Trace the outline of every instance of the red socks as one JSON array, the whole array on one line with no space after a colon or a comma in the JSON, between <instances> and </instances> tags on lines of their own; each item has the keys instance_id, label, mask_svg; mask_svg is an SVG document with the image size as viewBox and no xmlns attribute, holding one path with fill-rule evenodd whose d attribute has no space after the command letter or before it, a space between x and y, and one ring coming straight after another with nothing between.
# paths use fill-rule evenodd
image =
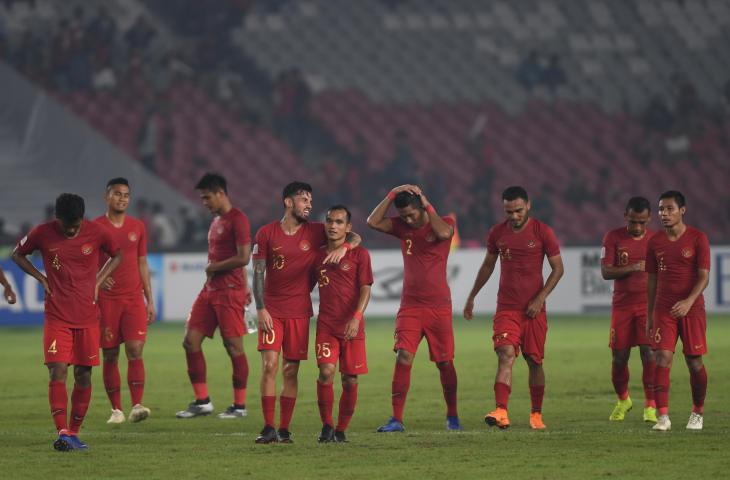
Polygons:
<instances>
[{"instance_id":1,"label":"red socks","mask_svg":"<svg viewBox=\"0 0 730 480\"><path fill-rule=\"evenodd\" d=\"M693 403L693 412L700 414L703 414L703 409L707 386L707 375L704 364L699 371L690 371L690 381Z\"/></svg>"},{"instance_id":2,"label":"red socks","mask_svg":"<svg viewBox=\"0 0 730 480\"><path fill-rule=\"evenodd\" d=\"M68 398L66 384L65 382L57 381L49 381L48 394L50 408L54 423L58 432L67 428L67 408Z\"/></svg>"},{"instance_id":3,"label":"red socks","mask_svg":"<svg viewBox=\"0 0 730 480\"><path fill-rule=\"evenodd\" d=\"M209 397L208 396L206 377L206 365L204 356L202 351L189 353L186 352L186 356L188 368L188 374L194 390L196 400L203 400Z\"/></svg>"},{"instance_id":4,"label":"red socks","mask_svg":"<svg viewBox=\"0 0 730 480\"><path fill-rule=\"evenodd\" d=\"M436 364L440 372L440 378L442 386L444 398L447 406L447 416L458 416L457 407L457 376L453 362L454 361L450 361L445 364Z\"/></svg>"},{"instance_id":5,"label":"red socks","mask_svg":"<svg viewBox=\"0 0 730 480\"><path fill-rule=\"evenodd\" d=\"M545 385L531 385L529 386L531 401L531 412L541 412L544 395Z\"/></svg>"},{"instance_id":6,"label":"red socks","mask_svg":"<svg viewBox=\"0 0 730 480\"><path fill-rule=\"evenodd\" d=\"M509 396L511 392L511 386L504 383L499 382L495 382L494 386L495 400L497 408L502 408L506 410L508 409L508 404Z\"/></svg>"},{"instance_id":7,"label":"red socks","mask_svg":"<svg viewBox=\"0 0 730 480\"><path fill-rule=\"evenodd\" d=\"M620 400L625 400L629 397L628 390L629 379L630 375L629 372L628 365L626 365L622 368L617 367L615 363L612 366L612 381L615 391L617 395Z\"/></svg>"},{"instance_id":8,"label":"red socks","mask_svg":"<svg viewBox=\"0 0 730 480\"><path fill-rule=\"evenodd\" d=\"M333 421L332 414L334 399L334 395L333 384L324 384L317 380L317 397L320 416L322 423L328 425L333 426Z\"/></svg>"},{"instance_id":9,"label":"red socks","mask_svg":"<svg viewBox=\"0 0 730 480\"><path fill-rule=\"evenodd\" d=\"M131 396L131 401L133 406L142 403L143 394L144 392L145 376L145 372L143 359L129 360L128 362L127 381Z\"/></svg>"},{"instance_id":10,"label":"red socks","mask_svg":"<svg viewBox=\"0 0 730 480\"><path fill-rule=\"evenodd\" d=\"M105 389L113 409L122 410L121 401L121 379L117 361L112 363L104 361L103 364L103 378Z\"/></svg>"},{"instance_id":11,"label":"red socks","mask_svg":"<svg viewBox=\"0 0 730 480\"><path fill-rule=\"evenodd\" d=\"M279 425L279 429L284 429L288 430L290 424L294 409L296 401L296 397L290 397L280 396L279 399L280 412Z\"/></svg>"},{"instance_id":12,"label":"red socks","mask_svg":"<svg viewBox=\"0 0 730 480\"><path fill-rule=\"evenodd\" d=\"M403 419L403 413L407 395L410 384L410 376L412 365L407 365L396 361L392 383L392 401L393 417L397 420L402 423Z\"/></svg>"},{"instance_id":13,"label":"red socks","mask_svg":"<svg viewBox=\"0 0 730 480\"><path fill-rule=\"evenodd\" d=\"M71 415L69 425L70 432L75 435L79 432L90 403L92 389L90 384L88 387L82 387L75 383L74 386L71 397Z\"/></svg>"},{"instance_id":14,"label":"red socks","mask_svg":"<svg viewBox=\"0 0 730 480\"><path fill-rule=\"evenodd\" d=\"M335 430L345 432L350 421L353 415L358 396L358 384L345 384L339 401L339 412L337 425Z\"/></svg>"},{"instance_id":15,"label":"red socks","mask_svg":"<svg viewBox=\"0 0 730 480\"><path fill-rule=\"evenodd\" d=\"M233 370L232 378L233 390L233 401L234 405L242 406L246 404L247 383L249 372L249 368L246 355L242 354L231 358Z\"/></svg>"},{"instance_id":16,"label":"red socks","mask_svg":"<svg viewBox=\"0 0 730 480\"><path fill-rule=\"evenodd\" d=\"M643 384L645 399L645 407L654 407L656 406L654 394L654 383L656 364L655 362L645 362L643 366L642 380Z\"/></svg>"},{"instance_id":17,"label":"red socks","mask_svg":"<svg viewBox=\"0 0 730 480\"><path fill-rule=\"evenodd\" d=\"M655 378L654 382L655 388L655 398L657 409L657 413L660 415L666 415L668 412L668 401L670 382L670 369L666 367L655 366Z\"/></svg>"},{"instance_id":18,"label":"red socks","mask_svg":"<svg viewBox=\"0 0 730 480\"><path fill-rule=\"evenodd\" d=\"M275 410L276 398L275 396L261 396L261 402L265 425L273 427L274 425Z\"/></svg>"}]
</instances>

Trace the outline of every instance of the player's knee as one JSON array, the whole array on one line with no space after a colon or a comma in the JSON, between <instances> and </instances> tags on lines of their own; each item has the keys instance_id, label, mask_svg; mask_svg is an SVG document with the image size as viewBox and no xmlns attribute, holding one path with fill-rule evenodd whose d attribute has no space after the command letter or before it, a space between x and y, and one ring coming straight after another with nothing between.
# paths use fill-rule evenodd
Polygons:
<instances>
[{"instance_id":1,"label":"player's knee","mask_svg":"<svg viewBox=\"0 0 730 480\"><path fill-rule=\"evenodd\" d=\"M278 359L264 359L262 362L262 375L270 378L274 378L277 372L278 368Z\"/></svg>"},{"instance_id":2,"label":"player's knee","mask_svg":"<svg viewBox=\"0 0 730 480\"><path fill-rule=\"evenodd\" d=\"M91 367L83 366L74 366L74 379L75 383L82 387L88 387L91 383Z\"/></svg>"},{"instance_id":3,"label":"player's knee","mask_svg":"<svg viewBox=\"0 0 730 480\"><path fill-rule=\"evenodd\" d=\"M319 372L319 379L320 383L328 384L332 383L335 373L335 369L334 365L326 364L320 365Z\"/></svg>"},{"instance_id":4,"label":"player's knee","mask_svg":"<svg viewBox=\"0 0 730 480\"><path fill-rule=\"evenodd\" d=\"M236 342L227 340L224 340L224 347L230 357L238 356L244 353L242 341L240 345Z\"/></svg>"},{"instance_id":5,"label":"player's knee","mask_svg":"<svg viewBox=\"0 0 730 480\"><path fill-rule=\"evenodd\" d=\"M50 365L49 363L48 367L49 371L49 377L50 381L60 381L65 382L67 378L67 372L68 368L66 364L56 364Z\"/></svg>"},{"instance_id":6,"label":"player's knee","mask_svg":"<svg viewBox=\"0 0 730 480\"><path fill-rule=\"evenodd\" d=\"M298 375L299 366L299 362L287 361L282 365L282 373L284 380L296 380Z\"/></svg>"},{"instance_id":7,"label":"player's knee","mask_svg":"<svg viewBox=\"0 0 730 480\"><path fill-rule=\"evenodd\" d=\"M183 341L182 345L184 349L187 353L193 353L199 350L200 348L200 344L196 342L193 342L190 338L186 336Z\"/></svg>"},{"instance_id":8,"label":"player's knee","mask_svg":"<svg viewBox=\"0 0 730 480\"><path fill-rule=\"evenodd\" d=\"M516 357L515 353L513 349L499 349L495 352L497 353L499 363L503 365L512 365L514 362Z\"/></svg>"},{"instance_id":9,"label":"player's knee","mask_svg":"<svg viewBox=\"0 0 730 480\"><path fill-rule=\"evenodd\" d=\"M701 356L687 356L685 357L689 370L693 372L697 372L701 371L704 365Z\"/></svg>"},{"instance_id":10,"label":"player's knee","mask_svg":"<svg viewBox=\"0 0 730 480\"><path fill-rule=\"evenodd\" d=\"M354 386L358 384L358 377L355 375L342 374L341 379L343 388L344 387L345 388Z\"/></svg>"},{"instance_id":11,"label":"player's knee","mask_svg":"<svg viewBox=\"0 0 730 480\"><path fill-rule=\"evenodd\" d=\"M414 359L414 354L405 350L400 349L402 350L398 350L397 355L397 361L400 363L408 365L412 364Z\"/></svg>"},{"instance_id":12,"label":"player's knee","mask_svg":"<svg viewBox=\"0 0 730 480\"><path fill-rule=\"evenodd\" d=\"M109 364L113 364L118 362L119 352L119 348L117 347L118 348L108 349L104 349L103 352L103 356L104 362Z\"/></svg>"},{"instance_id":13,"label":"player's knee","mask_svg":"<svg viewBox=\"0 0 730 480\"><path fill-rule=\"evenodd\" d=\"M128 343L130 344L125 345L125 349L128 360L138 360L142 358L143 348L144 344L141 342ZM118 357L118 350L117 355Z\"/></svg>"},{"instance_id":14,"label":"player's knee","mask_svg":"<svg viewBox=\"0 0 730 480\"><path fill-rule=\"evenodd\" d=\"M436 362L436 365L438 369L448 368L452 363L451 361L442 361L440 362Z\"/></svg>"}]
</instances>

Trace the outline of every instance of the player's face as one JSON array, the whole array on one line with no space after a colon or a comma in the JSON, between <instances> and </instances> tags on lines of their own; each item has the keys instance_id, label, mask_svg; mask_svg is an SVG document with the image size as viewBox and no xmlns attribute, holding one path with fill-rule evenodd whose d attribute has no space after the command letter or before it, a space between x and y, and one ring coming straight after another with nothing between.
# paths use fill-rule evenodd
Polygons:
<instances>
[{"instance_id":1,"label":"player's face","mask_svg":"<svg viewBox=\"0 0 730 480\"><path fill-rule=\"evenodd\" d=\"M679 207L675 199L673 198L669 198L667 199L661 199L659 203L658 213L663 227L670 228L680 223L687 207Z\"/></svg>"},{"instance_id":2,"label":"player's face","mask_svg":"<svg viewBox=\"0 0 730 480\"><path fill-rule=\"evenodd\" d=\"M505 214L510 225L514 229L518 229L522 227L529 218L530 202L518 197L516 200L503 201L503 206Z\"/></svg>"},{"instance_id":3,"label":"player's face","mask_svg":"<svg viewBox=\"0 0 730 480\"><path fill-rule=\"evenodd\" d=\"M312 209L312 195L310 192L302 191L295 195L286 199L285 205L290 209L295 219L300 222L306 222L308 219Z\"/></svg>"},{"instance_id":4,"label":"player's face","mask_svg":"<svg viewBox=\"0 0 730 480\"><path fill-rule=\"evenodd\" d=\"M83 219L78 219L77 221L67 224L59 219L56 219L64 236L68 238L73 238L77 236L80 230L80 227Z\"/></svg>"},{"instance_id":5,"label":"player's face","mask_svg":"<svg viewBox=\"0 0 730 480\"><path fill-rule=\"evenodd\" d=\"M347 213L343 210L332 210L327 213L325 224L326 234L329 241L338 241L344 239L347 234L351 231L352 226L347 219Z\"/></svg>"},{"instance_id":6,"label":"player's face","mask_svg":"<svg viewBox=\"0 0 730 480\"><path fill-rule=\"evenodd\" d=\"M424 223L424 218L425 214L423 209L409 205L405 207L401 208L397 208L398 215L409 227L414 228L420 228Z\"/></svg>"},{"instance_id":7,"label":"player's face","mask_svg":"<svg viewBox=\"0 0 730 480\"><path fill-rule=\"evenodd\" d=\"M624 215L627 225L627 230L630 235L634 237L641 237L645 234L647 225L650 219L650 214L649 209L638 213L631 209L629 209Z\"/></svg>"},{"instance_id":8,"label":"player's face","mask_svg":"<svg viewBox=\"0 0 730 480\"><path fill-rule=\"evenodd\" d=\"M223 206L225 193L224 194L223 190L212 191L204 189L201 190L199 195L201 199L203 206L208 209L212 214L218 214Z\"/></svg>"},{"instance_id":9,"label":"player's face","mask_svg":"<svg viewBox=\"0 0 730 480\"><path fill-rule=\"evenodd\" d=\"M129 187L126 185L112 185L109 190L106 197L108 208L115 213L124 213L127 209L129 205L130 195Z\"/></svg>"}]
</instances>

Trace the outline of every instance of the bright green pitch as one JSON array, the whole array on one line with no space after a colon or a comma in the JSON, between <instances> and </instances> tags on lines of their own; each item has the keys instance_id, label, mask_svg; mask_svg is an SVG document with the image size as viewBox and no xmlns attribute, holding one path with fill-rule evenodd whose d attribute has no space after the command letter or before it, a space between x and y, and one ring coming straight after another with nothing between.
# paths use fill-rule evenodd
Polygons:
<instances>
[{"instance_id":1,"label":"bright green pitch","mask_svg":"<svg viewBox=\"0 0 730 480\"><path fill-rule=\"evenodd\" d=\"M394 357L392 353L392 319L370 319L367 324L369 374L361 377L358 407L348 431L349 445L315 443L320 426L315 393L316 364L311 360L301 364L300 391L292 425L294 445L254 445L253 440L262 426L258 389L260 363L254 337L245 339L250 366L248 418L223 421L213 416L180 421L173 416L192 399L182 348L182 324L154 325L145 352L147 379L144 404L152 409L152 417L143 423L108 426L109 407L101 377L101 368L95 369L93 402L79 437L90 446L90 452L55 452L51 445L55 435L47 401L47 374L42 362L41 329L0 329L0 471L5 478L146 478L279 478L284 480L338 478L565 478L723 478L730 467L727 453L730 442L730 317L713 315L708 319L709 354L706 358L709 380L704 432L696 433L683 430L691 408L687 371L681 355L675 358L670 395L670 412L674 430L667 433L652 432L641 419L641 408L633 408L622 423L607 421L615 400L610 380L607 316L551 317L545 363L547 379L544 413L547 432L529 431L529 399L524 361L516 364L510 407L511 428L506 431L489 430L481 419L493 406L493 380L496 364L491 345L491 324L483 317L470 323L456 318L456 366L459 377L459 412L465 432L448 434L444 429L445 409L436 368L428 360L427 348L423 343L414 367L405 416L406 434L376 434L374 430L390 416L390 386ZM217 413L231 403L230 365L218 338L205 342L210 392ZM643 405L638 350L632 355L630 391L636 407ZM126 382L126 360L121 359L124 412L130 408ZM335 387L335 415L340 389Z\"/></svg>"}]
</instances>

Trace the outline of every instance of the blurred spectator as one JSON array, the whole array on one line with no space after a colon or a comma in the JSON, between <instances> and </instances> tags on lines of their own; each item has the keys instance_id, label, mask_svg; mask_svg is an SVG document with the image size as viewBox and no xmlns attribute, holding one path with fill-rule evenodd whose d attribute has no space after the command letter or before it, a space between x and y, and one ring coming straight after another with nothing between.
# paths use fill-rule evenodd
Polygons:
<instances>
[{"instance_id":1,"label":"blurred spectator","mask_svg":"<svg viewBox=\"0 0 730 480\"><path fill-rule=\"evenodd\" d=\"M156 172L156 159L158 150L159 128L159 119L156 108L151 107L147 113L138 134L138 158L145 167L152 172Z\"/></svg>"},{"instance_id":2,"label":"blurred spectator","mask_svg":"<svg viewBox=\"0 0 730 480\"><path fill-rule=\"evenodd\" d=\"M4 218L0 218L0 246L5 245L11 245L16 241L15 236L11 234L5 230L5 222Z\"/></svg>"},{"instance_id":3,"label":"blurred spectator","mask_svg":"<svg viewBox=\"0 0 730 480\"><path fill-rule=\"evenodd\" d=\"M643 121L644 127L648 130L660 133L668 133L672 128L674 121L673 116L661 95L654 95L651 99L643 115Z\"/></svg>"},{"instance_id":4,"label":"blurred spectator","mask_svg":"<svg viewBox=\"0 0 730 480\"><path fill-rule=\"evenodd\" d=\"M152 227L152 235L150 236L157 248L168 249L176 247L178 238L172 220L165 214L162 204L158 202L154 202L152 209L151 223Z\"/></svg>"},{"instance_id":5,"label":"blurred spectator","mask_svg":"<svg viewBox=\"0 0 730 480\"><path fill-rule=\"evenodd\" d=\"M542 81L543 77L543 68L540 62L538 52L534 50L530 50L518 67L516 76L518 81L526 90L530 91Z\"/></svg>"},{"instance_id":6,"label":"blurred spectator","mask_svg":"<svg viewBox=\"0 0 730 480\"><path fill-rule=\"evenodd\" d=\"M560 62L560 57L556 54L552 54L549 59L548 65L543 72L541 83L548 88L550 92L554 94L559 87L567 83L567 77L563 68Z\"/></svg>"},{"instance_id":7,"label":"blurred spectator","mask_svg":"<svg viewBox=\"0 0 730 480\"><path fill-rule=\"evenodd\" d=\"M132 26L125 32L124 37L129 50L135 51L138 50L144 52L157 34L156 29L147 21L143 15L139 15Z\"/></svg>"},{"instance_id":8,"label":"blurred spectator","mask_svg":"<svg viewBox=\"0 0 730 480\"><path fill-rule=\"evenodd\" d=\"M554 193L551 183L544 183L541 188L537 196L531 200L531 215L543 222L547 223L549 225L553 223L554 213L554 206L552 198Z\"/></svg>"},{"instance_id":9,"label":"blurred spectator","mask_svg":"<svg viewBox=\"0 0 730 480\"><path fill-rule=\"evenodd\" d=\"M99 91L102 90L113 90L117 85L117 78L114 69L107 63L100 66L94 73L92 79L92 84L95 90Z\"/></svg>"},{"instance_id":10,"label":"blurred spectator","mask_svg":"<svg viewBox=\"0 0 730 480\"><path fill-rule=\"evenodd\" d=\"M572 205L577 209L581 209L582 205L590 199L590 194L585 184L585 181L578 171L572 171L571 178L563 193L563 197L566 202Z\"/></svg>"},{"instance_id":11,"label":"blurred spectator","mask_svg":"<svg viewBox=\"0 0 730 480\"><path fill-rule=\"evenodd\" d=\"M412 149L408 132L399 128L394 135L394 150L392 158L385 168L384 177L388 179L389 184L396 185L409 184L416 184L420 183L420 177L415 160L413 156Z\"/></svg>"},{"instance_id":12,"label":"blurred spectator","mask_svg":"<svg viewBox=\"0 0 730 480\"><path fill-rule=\"evenodd\" d=\"M109 48L113 45L117 32L117 24L115 19L110 15L106 5L101 5L98 10L96 15L90 22L87 27L87 37L98 46Z\"/></svg>"}]
</instances>

